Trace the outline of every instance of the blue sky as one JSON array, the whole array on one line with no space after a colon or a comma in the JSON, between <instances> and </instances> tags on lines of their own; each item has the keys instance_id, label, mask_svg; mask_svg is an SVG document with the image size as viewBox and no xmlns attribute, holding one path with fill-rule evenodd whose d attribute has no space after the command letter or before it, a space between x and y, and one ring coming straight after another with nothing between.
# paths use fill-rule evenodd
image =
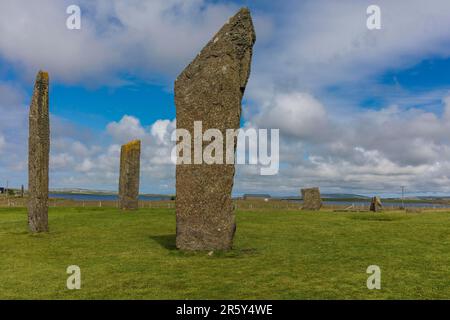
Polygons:
<instances>
[{"instance_id":1,"label":"blue sky","mask_svg":"<svg viewBox=\"0 0 450 320\"><path fill-rule=\"evenodd\" d=\"M38 4L21 1L3 0L0 7L0 186L8 179L14 185L26 184L27 111L35 74L40 69L49 70L51 79L50 103L52 123L51 188L90 188L112 190L117 188L119 144L135 138L143 139L142 192L174 193L174 167L170 162L170 132L175 128L174 79L222 25L243 5L249 6L253 15L257 36L251 75L244 100L242 124L247 127L280 129L280 172L277 176L261 177L254 166L238 167L234 194L256 192L296 195L301 187L320 186L324 192L345 192L387 195L398 194L401 185L406 185L410 194L450 194L450 18L450 3L444 0L420 1L362 1L356 0L332 1L228 1L136 0L127 4L122 1L67 1L45 0ZM82 30L67 30L65 8L72 3L82 7ZM380 5L382 17L382 30L368 30L366 8L371 4Z\"/></svg>"},{"instance_id":2,"label":"blue sky","mask_svg":"<svg viewBox=\"0 0 450 320\"><path fill-rule=\"evenodd\" d=\"M54 114L64 118L68 118L77 123L88 126L97 130L102 130L106 125L112 121L119 121L126 114L141 119L142 125L147 126L159 119L173 119L175 116L175 109L173 93L158 85L146 84L136 84L136 85L114 88L103 87L94 89L88 89L78 86L71 86L57 85L52 87L52 94L51 103L54 108Z\"/></svg>"}]
</instances>

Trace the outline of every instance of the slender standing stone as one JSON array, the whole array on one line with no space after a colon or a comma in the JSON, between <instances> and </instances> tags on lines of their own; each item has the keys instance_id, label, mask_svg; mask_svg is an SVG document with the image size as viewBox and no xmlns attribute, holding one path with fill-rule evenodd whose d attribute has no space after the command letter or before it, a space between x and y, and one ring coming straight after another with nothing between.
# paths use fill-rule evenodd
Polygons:
<instances>
[{"instance_id":1,"label":"slender standing stone","mask_svg":"<svg viewBox=\"0 0 450 320\"><path fill-rule=\"evenodd\" d=\"M311 211L319 210L322 206L322 202L319 188L305 188L307 189L302 189L301 192L303 200L303 205L302 209L305 210L313 210Z\"/></svg>"},{"instance_id":2,"label":"slender standing stone","mask_svg":"<svg viewBox=\"0 0 450 320\"><path fill-rule=\"evenodd\" d=\"M123 210L134 210L138 209L139 184L140 178L140 163L141 145L141 141L135 140L122 146L121 150L120 165L119 194L119 207Z\"/></svg>"},{"instance_id":3,"label":"slender standing stone","mask_svg":"<svg viewBox=\"0 0 450 320\"><path fill-rule=\"evenodd\" d=\"M29 154L28 163L29 167L28 178L29 199L28 204L28 221L30 231L34 233L44 232L48 232L48 199L49 177L49 162L50 140L49 111L49 77L47 72L39 71L36 80L29 113Z\"/></svg>"},{"instance_id":4,"label":"slender standing stone","mask_svg":"<svg viewBox=\"0 0 450 320\"><path fill-rule=\"evenodd\" d=\"M175 95L177 128L187 130L194 138L194 122L201 121L203 133L209 129L218 129L225 139L227 129L237 130L240 126L241 103L250 72L253 47L256 37L249 9L243 8L223 26L188 67L180 74L175 83ZM230 250L236 227L231 195L233 186L235 170L234 164L178 164L176 170L176 190L177 248L184 250ZM191 154L194 155L194 143L191 143ZM203 148L212 142L203 142ZM234 142L234 152L236 149L236 142Z\"/></svg>"},{"instance_id":5,"label":"slender standing stone","mask_svg":"<svg viewBox=\"0 0 450 320\"><path fill-rule=\"evenodd\" d=\"M382 205L381 198L378 196L374 196L376 197L372 197L370 207L370 211L374 212L378 212L382 211Z\"/></svg>"}]
</instances>

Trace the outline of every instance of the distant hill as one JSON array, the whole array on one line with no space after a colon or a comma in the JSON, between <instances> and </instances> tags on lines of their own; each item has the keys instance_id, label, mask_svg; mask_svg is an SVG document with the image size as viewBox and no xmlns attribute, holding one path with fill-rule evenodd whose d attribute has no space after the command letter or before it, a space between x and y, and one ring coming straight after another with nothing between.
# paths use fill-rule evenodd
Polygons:
<instances>
[{"instance_id":1,"label":"distant hill","mask_svg":"<svg viewBox=\"0 0 450 320\"><path fill-rule=\"evenodd\" d=\"M342 199L342 200L346 199L350 199L354 200L355 199L368 200L371 198L370 197L354 194L344 194L334 193L330 194L324 193L320 195L322 199ZM276 199L291 200L299 200L302 198L299 196L281 196L277 197L272 197Z\"/></svg>"},{"instance_id":2,"label":"distant hill","mask_svg":"<svg viewBox=\"0 0 450 320\"><path fill-rule=\"evenodd\" d=\"M354 194L340 194L334 193L336 194L322 194L322 198L327 199L331 199L329 198L336 199L349 199L347 198L356 199L369 199L371 198L366 196Z\"/></svg>"},{"instance_id":3,"label":"distant hill","mask_svg":"<svg viewBox=\"0 0 450 320\"><path fill-rule=\"evenodd\" d=\"M114 195L118 193L116 192L105 190L96 190L77 188L60 188L58 189L52 189L51 188L50 193L59 194L57 193L72 194L93 194L110 195Z\"/></svg>"},{"instance_id":4,"label":"distant hill","mask_svg":"<svg viewBox=\"0 0 450 320\"><path fill-rule=\"evenodd\" d=\"M80 188L60 188L58 189L52 189L51 188L50 193L55 194L70 194L89 195L117 195L118 193L117 191L101 190L84 189ZM152 197L150 196L159 197L165 197L170 198L174 196L175 195L151 194L139 194L142 196L147 196Z\"/></svg>"}]
</instances>

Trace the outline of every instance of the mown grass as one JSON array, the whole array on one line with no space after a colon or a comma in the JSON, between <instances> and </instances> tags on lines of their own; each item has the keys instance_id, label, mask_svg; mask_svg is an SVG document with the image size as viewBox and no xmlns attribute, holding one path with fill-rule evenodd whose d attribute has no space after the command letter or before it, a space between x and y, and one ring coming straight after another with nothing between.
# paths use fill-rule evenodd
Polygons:
<instances>
[{"instance_id":1,"label":"mown grass","mask_svg":"<svg viewBox=\"0 0 450 320\"><path fill-rule=\"evenodd\" d=\"M142 209L134 213L123 213L115 209L97 208L51 208L50 213L50 234L30 235L27 231L26 209L0 209L0 299L446 299L450 298L450 213L441 212L437 213L410 214L390 212L385 214L314 212L273 210L237 211L238 228L235 240L235 248L232 252L198 253L183 253L175 249L175 211L168 209ZM70 265L79 265L82 273L82 289L71 291L66 288L66 268ZM368 290L366 285L368 265L379 265L382 272L382 290Z\"/></svg>"}]
</instances>

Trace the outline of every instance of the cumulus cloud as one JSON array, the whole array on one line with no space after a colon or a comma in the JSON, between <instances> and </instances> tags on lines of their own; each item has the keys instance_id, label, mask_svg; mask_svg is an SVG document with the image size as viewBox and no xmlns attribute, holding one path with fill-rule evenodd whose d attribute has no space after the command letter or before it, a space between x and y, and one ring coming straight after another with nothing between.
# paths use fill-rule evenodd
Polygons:
<instances>
[{"instance_id":1,"label":"cumulus cloud","mask_svg":"<svg viewBox=\"0 0 450 320\"><path fill-rule=\"evenodd\" d=\"M319 0L317 1L290 1L282 6L275 5L275 10L279 11L279 24L273 35L274 45L265 49L264 53L257 57L258 61L255 69L260 79L258 85L265 81L274 83L275 87L300 90L317 91L328 85L357 84L361 90L361 82L371 82L373 76L392 68L398 69L414 65L427 56L446 57L450 55L448 40L450 33L450 22L446 14L450 9L450 2L443 0L433 0L426 3L420 0L402 1L379 0L376 4L381 7L382 19L382 30L370 31L366 26L366 9L373 1L346 0L336 1Z\"/></svg>"},{"instance_id":2,"label":"cumulus cloud","mask_svg":"<svg viewBox=\"0 0 450 320\"><path fill-rule=\"evenodd\" d=\"M67 153L60 153L58 154L54 154L50 159L50 166L54 169L60 169L73 167L75 165L75 161L74 157Z\"/></svg>"},{"instance_id":3,"label":"cumulus cloud","mask_svg":"<svg viewBox=\"0 0 450 320\"><path fill-rule=\"evenodd\" d=\"M282 165L278 176L270 177L271 183L264 177L257 177L257 172L240 167L236 187L242 190L253 190L256 185L251 182L257 180L258 184L272 183L276 185L279 193L297 193L299 187L317 185L328 191L340 192L351 191L369 194L376 191L384 194L395 193L400 185L407 185L410 191L430 191L441 192L450 191L448 184L449 176L446 170L450 165L450 124L449 120L450 108L450 100L447 96L442 100L444 112L440 115L420 109L411 108L405 110L394 105L378 110L361 110L350 118L342 119L328 118L329 110L315 98L312 105L319 109L322 119L327 119L327 124L332 130L319 130L313 125L304 124L300 119L295 127L295 120L289 121L295 115L289 112L290 106L284 108L287 114L278 116L282 121L276 119L271 122L267 119L275 117L269 113L273 110L283 109L274 105L263 118L268 120L253 123L260 127L271 124L280 129L280 158ZM300 114L310 109L299 106L297 117L311 120L311 116ZM294 99L287 99L288 106L293 100L299 102L304 94L291 94ZM319 139L313 135L320 135Z\"/></svg>"},{"instance_id":4,"label":"cumulus cloud","mask_svg":"<svg viewBox=\"0 0 450 320\"><path fill-rule=\"evenodd\" d=\"M142 159L141 163L142 179L142 191L173 193L175 167L170 160L170 156L173 144L170 138L172 132L175 128L175 120L159 120L145 129L137 118L125 115L119 121L109 123L102 131L89 133L89 129L65 119L51 115L51 129L50 188L75 188L82 187L114 191L118 181L120 154L120 145L134 139L142 139ZM0 181L10 180L12 185L26 184L27 176L27 158L28 120L27 107L22 104L24 97L22 92L16 90L13 86L4 84L0 86L7 94L0 96L0 108L1 112L0 123L1 130L0 135Z\"/></svg>"},{"instance_id":5,"label":"cumulus cloud","mask_svg":"<svg viewBox=\"0 0 450 320\"><path fill-rule=\"evenodd\" d=\"M328 132L329 125L327 112L321 103L308 93L296 92L291 93L285 93L275 94L272 98L267 101L258 101L259 109L259 113L251 119L251 123L263 128L279 128L285 135L289 135L298 138L312 138L322 136Z\"/></svg>"},{"instance_id":6,"label":"cumulus cloud","mask_svg":"<svg viewBox=\"0 0 450 320\"><path fill-rule=\"evenodd\" d=\"M107 129L108 133L117 141L121 143L125 143L129 140L140 139L145 135L145 129L140 125L140 120L132 116L125 115L119 122L113 122L108 124Z\"/></svg>"},{"instance_id":7,"label":"cumulus cloud","mask_svg":"<svg viewBox=\"0 0 450 320\"><path fill-rule=\"evenodd\" d=\"M22 72L34 72L39 69L47 69L55 80L67 83L82 83L118 85L128 82L127 78L138 76L148 80L168 77L173 78L194 58L196 53L212 36L216 31L238 8L234 3L218 3L201 0L188 1L178 0L136 0L124 2L120 0L78 1L82 11L82 21L81 30L67 30L66 25L66 8L74 2L67 0L43 0L38 3L21 0L2 0L0 4L0 29L2 33L0 40L0 54ZM271 22L266 18L256 15L255 19L261 28L262 35L271 31ZM26 74L30 77L35 74Z\"/></svg>"},{"instance_id":8,"label":"cumulus cloud","mask_svg":"<svg viewBox=\"0 0 450 320\"><path fill-rule=\"evenodd\" d=\"M247 91L247 103L244 107L244 114L248 124L263 128L281 128L280 155L282 163L278 177L257 177L257 171L244 167L239 168L236 190L263 191L267 185L276 185L274 192L296 194L301 186L322 186L326 191L370 193L374 191L393 193L403 184L416 191L448 191L448 174L443 169L449 167L449 108L448 89L420 92L410 92L397 82L394 86L379 85L378 77L387 70L399 70L410 67L429 57L448 58L450 54L448 43L450 22L445 16L450 7L449 1L436 0L426 4L420 1L378 1L382 14L382 30L370 31L366 28L366 8L373 2L346 0L337 2L319 1L291 1L282 8L274 6L281 11L271 47L265 48L264 53L256 56L253 72ZM367 94L380 96L392 102L379 110L361 109L356 102Z\"/></svg>"},{"instance_id":9,"label":"cumulus cloud","mask_svg":"<svg viewBox=\"0 0 450 320\"><path fill-rule=\"evenodd\" d=\"M151 132L152 136L156 137L159 144L164 144L167 140L168 134L170 134L169 130L171 129L173 130L175 126L176 125L174 121L166 120L157 120L151 127Z\"/></svg>"},{"instance_id":10,"label":"cumulus cloud","mask_svg":"<svg viewBox=\"0 0 450 320\"><path fill-rule=\"evenodd\" d=\"M175 120L158 120L148 127L143 127L139 120L132 116L125 116L119 121L108 124L105 130L111 139L107 144L89 146L79 141L68 142L66 138L56 140L51 162L55 175L61 178L52 180L60 187L65 186L77 187L82 186L113 190L118 182L120 155L120 148L122 144L134 139L142 140L141 159L141 172L142 190L149 192L173 192L175 167L170 160L170 156L173 145L170 139L171 134L175 127Z\"/></svg>"}]
</instances>

